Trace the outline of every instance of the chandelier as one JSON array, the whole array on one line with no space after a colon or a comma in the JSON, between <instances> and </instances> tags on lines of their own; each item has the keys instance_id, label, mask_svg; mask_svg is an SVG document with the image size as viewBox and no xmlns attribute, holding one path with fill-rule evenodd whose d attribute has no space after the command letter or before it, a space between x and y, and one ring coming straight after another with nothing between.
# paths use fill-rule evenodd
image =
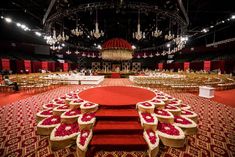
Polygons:
<instances>
[{"instance_id":1,"label":"chandelier","mask_svg":"<svg viewBox=\"0 0 235 157\"><path fill-rule=\"evenodd\" d=\"M156 17L156 30L152 32L152 36L157 38L158 37L162 34L162 31L158 30L157 23L157 14Z\"/></svg>"},{"instance_id":2,"label":"chandelier","mask_svg":"<svg viewBox=\"0 0 235 157\"><path fill-rule=\"evenodd\" d=\"M104 36L104 32L101 30L100 32L98 25L99 27L98 20L98 14L96 9L96 17L95 30L92 30L90 33L90 35L95 37L97 39L101 37L102 36Z\"/></svg>"},{"instance_id":3,"label":"chandelier","mask_svg":"<svg viewBox=\"0 0 235 157\"><path fill-rule=\"evenodd\" d=\"M170 30L168 33L168 34L165 35L165 40L171 40L175 38L173 37L175 37L173 33L172 35Z\"/></svg>"},{"instance_id":4,"label":"chandelier","mask_svg":"<svg viewBox=\"0 0 235 157\"><path fill-rule=\"evenodd\" d=\"M65 35L64 31L62 32L62 36L60 33L57 37L56 34L56 30L53 30L53 35L51 36L45 36L44 39L46 40L47 44L52 45L53 45L60 42L64 42L68 40L69 38L69 36Z\"/></svg>"},{"instance_id":5,"label":"chandelier","mask_svg":"<svg viewBox=\"0 0 235 157\"><path fill-rule=\"evenodd\" d=\"M133 34L133 38L137 39L138 40L142 40L140 39L145 38L145 32L143 32L139 29L141 28L140 21L140 11L138 11L138 21L137 28L137 32L134 32Z\"/></svg>"},{"instance_id":6,"label":"chandelier","mask_svg":"<svg viewBox=\"0 0 235 157\"><path fill-rule=\"evenodd\" d=\"M102 59L107 60L113 60L117 61L130 60L133 58L133 50L130 43L123 39L118 38L114 38L107 41L102 45L101 55Z\"/></svg>"},{"instance_id":7,"label":"chandelier","mask_svg":"<svg viewBox=\"0 0 235 157\"><path fill-rule=\"evenodd\" d=\"M71 30L71 33L76 36L80 36L83 35L83 31L78 28L78 20L76 18L76 28Z\"/></svg>"}]
</instances>

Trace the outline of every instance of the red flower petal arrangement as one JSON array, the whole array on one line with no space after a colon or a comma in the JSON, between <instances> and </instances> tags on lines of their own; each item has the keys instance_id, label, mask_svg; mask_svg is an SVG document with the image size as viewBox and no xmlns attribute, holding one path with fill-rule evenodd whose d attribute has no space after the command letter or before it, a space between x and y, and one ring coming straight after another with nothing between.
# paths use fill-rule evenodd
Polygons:
<instances>
[{"instance_id":1,"label":"red flower petal arrangement","mask_svg":"<svg viewBox=\"0 0 235 157\"><path fill-rule=\"evenodd\" d=\"M50 134L55 127L61 122L60 116L51 116L49 117L45 119L44 119L37 124L37 134L42 135L50 135Z\"/></svg>"},{"instance_id":2,"label":"red flower petal arrangement","mask_svg":"<svg viewBox=\"0 0 235 157\"><path fill-rule=\"evenodd\" d=\"M187 106L183 105L181 100L172 97L166 94L165 94L158 91L154 93L156 93L156 97L149 101L152 103L158 103L163 100L168 104L166 104L164 109L162 109L156 106L156 109L155 109L153 114L144 112L142 114L140 109L139 112L140 121L145 131L144 132L144 137L149 146L149 156L156 156L158 151L157 146L153 147L153 143L159 138L156 137L159 137L163 144L167 146L174 147L183 147L186 143L186 136L184 135L191 135L196 133L197 127L196 123L192 120L191 119L186 117L187 116L196 115L194 112L181 109L180 106L183 107L189 107ZM156 133L154 134L155 130L151 128L146 128L143 124L144 122L149 123L153 122L154 117L156 117L157 121L158 122L154 124L156 127ZM182 116L180 116L180 115L182 111Z\"/></svg>"},{"instance_id":3,"label":"red flower petal arrangement","mask_svg":"<svg viewBox=\"0 0 235 157\"><path fill-rule=\"evenodd\" d=\"M66 124L62 123L58 125L58 126L54 128L50 135L50 141L52 149L53 150L57 150L65 147L70 145L74 143L74 141L77 137L77 136L80 132L78 123L74 122L76 123L70 124Z\"/></svg>"},{"instance_id":4,"label":"red flower petal arrangement","mask_svg":"<svg viewBox=\"0 0 235 157\"><path fill-rule=\"evenodd\" d=\"M175 116L174 119L175 124L174 122L174 124L179 127L184 131L185 135L192 135L197 133L197 124L192 120L188 118L181 116Z\"/></svg>"},{"instance_id":5,"label":"red flower petal arrangement","mask_svg":"<svg viewBox=\"0 0 235 157\"><path fill-rule=\"evenodd\" d=\"M143 136L147 143L149 147L149 151L148 152L150 157L154 157L157 156L157 155L159 151L159 139L156 131L154 131L150 129L146 130L145 130L143 134Z\"/></svg>"},{"instance_id":6,"label":"red flower petal arrangement","mask_svg":"<svg viewBox=\"0 0 235 157\"><path fill-rule=\"evenodd\" d=\"M48 110L44 110L37 113L37 115L49 116L51 117L45 117L45 119L39 121L37 127L37 133L41 135L50 135L50 139L52 150L60 149L70 145L76 142L77 137L79 134L79 139L80 141L78 145L78 152L82 153L83 157L86 150L90 140L92 137L92 128L95 122L95 112L82 114L80 108L80 104L85 103L85 101L79 98L77 93L70 93L51 101L54 103L50 103L43 105L46 108L51 108ZM87 102L86 103L85 107L89 108L93 108L95 106L99 106L93 103ZM64 104L69 100L67 99L72 99L71 104Z\"/></svg>"},{"instance_id":7,"label":"red flower petal arrangement","mask_svg":"<svg viewBox=\"0 0 235 157\"><path fill-rule=\"evenodd\" d=\"M146 112L153 113L154 111L155 106L150 100L149 102L147 101L145 102L140 102L136 104L137 107L140 112Z\"/></svg>"},{"instance_id":8,"label":"red flower petal arrangement","mask_svg":"<svg viewBox=\"0 0 235 157\"><path fill-rule=\"evenodd\" d=\"M92 113L97 111L98 109L98 104L89 102L85 102L81 104L80 109L81 107L81 112L84 113Z\"/></svg>"}]
</instances>

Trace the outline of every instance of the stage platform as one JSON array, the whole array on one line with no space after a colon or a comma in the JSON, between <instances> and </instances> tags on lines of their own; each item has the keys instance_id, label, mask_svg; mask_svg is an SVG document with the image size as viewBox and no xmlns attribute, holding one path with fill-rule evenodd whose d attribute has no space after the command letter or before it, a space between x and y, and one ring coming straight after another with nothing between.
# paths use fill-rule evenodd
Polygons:
<instances>
[{"instance_id":1,"label":"stage platform","mask_svg":"<svg viewBox=\"0 0 235 157\"><path fill-rule=\"evenodd\" d=\"M100 87L92 88L85 90L80 93L79 92L79 97L85 100L99 104L102 106L118 107L121 106L132 106L139 102L148 100L152 99L155 95L155 93L149 90L141 88L136 87L122 86L103 86L105 87Z\"/></svg>"}]
</instances>

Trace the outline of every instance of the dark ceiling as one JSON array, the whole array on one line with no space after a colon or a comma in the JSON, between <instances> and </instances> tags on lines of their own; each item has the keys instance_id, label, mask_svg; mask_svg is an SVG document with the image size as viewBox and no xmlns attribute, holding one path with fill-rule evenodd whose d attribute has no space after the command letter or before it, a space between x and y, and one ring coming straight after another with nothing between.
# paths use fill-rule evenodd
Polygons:
<instances>
[{"instance_id":1,"label":"dark ceiling","mask_svg":"<svg viewBox=\"0 0 235 157\"><path fill-rule=\"evenodd\" d=\"M113 0L107 1L97 0L56 0L48 16L45 24L43 24L43 18L52 0L9 0L0 2L1 8L0 8L2 16L8 16L18 21L22 21L35 30L47 33L55 29L59 32L64 28L65 32L70 36L69 44L83 48L94 49L94 43L102 43L106 40L115 37L121 37L136 45L141 49L145 49L153 47L157 47L164 44L163 36L157 39L151 36L151 32L155 30L156 18L158 26L163 32L164 35L171 29L175 33L183 31L182 27L186 25L186 19L177 0L133 0L134 4L140 4L141 8L135 7L130 1L124 0ZM205 34L200 34L200 31L205 27L216 24L218 22L231 16L235 12L235 8L231 0L226 1L202 0L183 0L184 7L189 18L189 23L184 33L188 35L196 34L193 39L197 40L203 38L204 41ZM11 27L5 26L1 26L1 40L14 40L21 41L20 37L15 35L16 31L13 33L10 31ZM93 37L88 38L89 32L95 28L96 9L98 12L98 16L99 28L103 30L105 33L104 37L97 39ZM138 10L140 10L140 14L141 30L146 32L146 38L138 41L132 37L132 33L136 31L137 24ZM219 26L218 29L228 30L228 36L225 36L224 33L218 33L216 40L224 39L235 36L235 31L229 33L234 26L234 22L228 26ZM86 33L81 37L76 37L71 34L70 30L75 28L77 18L80 28ZM22 39L30 42L41 43L46 43L42 40L36 39L38 37L30 37L27 35ZM93 6L91 4L106 3L108 2L108 5L104 7ZM154 12L144 5L157 8ZM158 9L165 12L161 14L157 14ZM176 17L180 17L185 22L183 23ZM208 38L214 34L208 33ZM166 15L170 14L171 18ZM168 24L170 20L172 24ZM90 3L89 7L86 6ZM62 14L58 14L59 11ZM26 33L21 33L22 35Z\"/></svg>"}]
</instances>

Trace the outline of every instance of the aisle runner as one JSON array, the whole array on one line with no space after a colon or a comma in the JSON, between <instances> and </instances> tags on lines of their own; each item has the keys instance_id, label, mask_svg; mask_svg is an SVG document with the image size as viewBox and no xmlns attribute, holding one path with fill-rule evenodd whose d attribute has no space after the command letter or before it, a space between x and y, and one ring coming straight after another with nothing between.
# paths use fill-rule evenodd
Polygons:
<instances>
[{"instance_id":1,"label":"aisle runner","mask_svg":"<svg viewBox=\"0 0 235 157\"><path fill-rule=\"evenodd\" d=\"M45 103L55 98L78 88L78 86L63 87L44 93L4 106L0 108L0 156L32 156L49 157L56 156L71 157L75 156L75 146L54 152L50 151L49 141L47 136L38 136L35 134L36 128L35 115L41 108L43 103ZM184 103L189 103L194 111L199 114L199 131L197 135L191 136L188 137L188 146L180 149L165 147L160 149L161 155L169 157L174 156L217 156L235 156L235 134L234 136L235 128L235 109L196 96L191 94L180 94L168 93L177 98L182 99ZM110 156L108 157L117 156L145 156L146 152L105 152L101 151L96 154L96 156Z\"/></svg>"}]
</instances>

